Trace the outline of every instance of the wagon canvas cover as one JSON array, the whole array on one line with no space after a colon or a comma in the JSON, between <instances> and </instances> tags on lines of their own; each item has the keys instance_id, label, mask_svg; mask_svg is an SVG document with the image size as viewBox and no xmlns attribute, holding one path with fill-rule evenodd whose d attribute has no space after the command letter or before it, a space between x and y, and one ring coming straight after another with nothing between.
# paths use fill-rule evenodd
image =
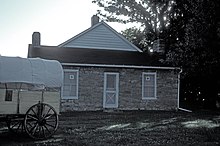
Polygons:
<instances>
[{"instance_id":1,"label":"wagon canvas cover","mask_svg":"<svg viewBox=\"0 0 220 146\"><path fill-rule=\"evenodd\" d=\"M63 70L61 65L58 61L52 60L48 60L37 58L30 58L10 57L0 56L0 88L18 88L35 89L54 88L58 88L62 86L63 78Z\"/></svg>"}]
</instances>

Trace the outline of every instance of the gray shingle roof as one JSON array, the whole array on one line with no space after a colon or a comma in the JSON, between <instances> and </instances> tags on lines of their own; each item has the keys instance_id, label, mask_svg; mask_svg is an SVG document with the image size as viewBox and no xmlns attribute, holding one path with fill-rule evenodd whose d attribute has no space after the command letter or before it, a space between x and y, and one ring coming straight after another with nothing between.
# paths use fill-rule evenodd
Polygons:
<instances>
[{"instance_id":1,"label":"gray shingle roof","mask_svg":"<svg viewBox=\"0 0 220 146\"><path fill-rule=\"evenodd\" d=\"M31 45L29 45L28 57L38 57L46 59L51 59L60 61L62 63L69 63L90 64L97 64L118 65L123 65L144 66L165 66L159 62L158 59L153 56L140 52L128 51L103 50L99 49L89 49L73 48L50 46L44 46L34 47Z\"/></svg>"}]
</instances>

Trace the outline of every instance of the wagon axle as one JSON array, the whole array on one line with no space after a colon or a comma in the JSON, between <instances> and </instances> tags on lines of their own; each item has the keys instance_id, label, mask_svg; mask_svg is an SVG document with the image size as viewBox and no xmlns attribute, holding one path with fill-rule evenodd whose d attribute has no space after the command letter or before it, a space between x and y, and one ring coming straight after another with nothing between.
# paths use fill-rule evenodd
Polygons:
<instances>
[{"instance_id":1,"label":"wagon axle","mask_svg":"<svg viewBox=\"0 0 220 146\"><path fill-rule=\"evenodd\" d=\"M39 126L45 126L46 122L46 120L44 119L38 121Z\"/></svg>"}]
</instances>

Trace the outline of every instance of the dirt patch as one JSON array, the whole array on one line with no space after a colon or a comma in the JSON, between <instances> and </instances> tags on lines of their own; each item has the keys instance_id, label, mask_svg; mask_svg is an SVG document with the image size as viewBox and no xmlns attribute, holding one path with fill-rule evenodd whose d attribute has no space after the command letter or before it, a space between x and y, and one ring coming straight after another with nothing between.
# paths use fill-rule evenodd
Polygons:
<instances>
[{"instance_id":1,"label":"dirt patch","mask_svg":"<svg viewBox=\"0 0 220 146\"><path fill-rule=\"evenodd\" d=\"M96 146L129 145L133 146L152 145L150 146L159 145L220 145L220 114L217 112L197 112L193 113L179 112L153 111L134 111L106 112L99 111L95 112L76 112L62 113L59 119L59 128L53 137L49 139L40 141L33 141L24 134L23 135L15 136L9 133L8 132L4 125L1 124L0 129L0 141L1 145L56 145L81 145Z\"/></svg>"}]
</instances>

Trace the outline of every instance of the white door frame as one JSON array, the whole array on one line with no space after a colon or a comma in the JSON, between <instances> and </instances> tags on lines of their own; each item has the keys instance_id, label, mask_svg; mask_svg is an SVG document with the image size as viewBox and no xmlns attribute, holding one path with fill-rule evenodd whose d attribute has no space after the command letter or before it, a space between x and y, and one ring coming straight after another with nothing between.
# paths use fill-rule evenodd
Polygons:
<instances>
[{"instance_id":1,"label":"white door frame","mask_svg":"<svg viewBox=\"0 0 220 146\"><path fill-rule=\"evenodd\" d=\"M118 103L119 87L119 73L113 72L107 72L105 73L104 74L104 85L103 100L103 107L106 108L118 108ZM116 79L115 77L116 81L114 82L116 83L115 87L117 88L113 91L108 91L107 86L107 76L110 75L115 75ZM106 103L107 93L115 93L115 98L114 96L115 100L115 104L108 104Z\"/></svg>"}]
</instances>

